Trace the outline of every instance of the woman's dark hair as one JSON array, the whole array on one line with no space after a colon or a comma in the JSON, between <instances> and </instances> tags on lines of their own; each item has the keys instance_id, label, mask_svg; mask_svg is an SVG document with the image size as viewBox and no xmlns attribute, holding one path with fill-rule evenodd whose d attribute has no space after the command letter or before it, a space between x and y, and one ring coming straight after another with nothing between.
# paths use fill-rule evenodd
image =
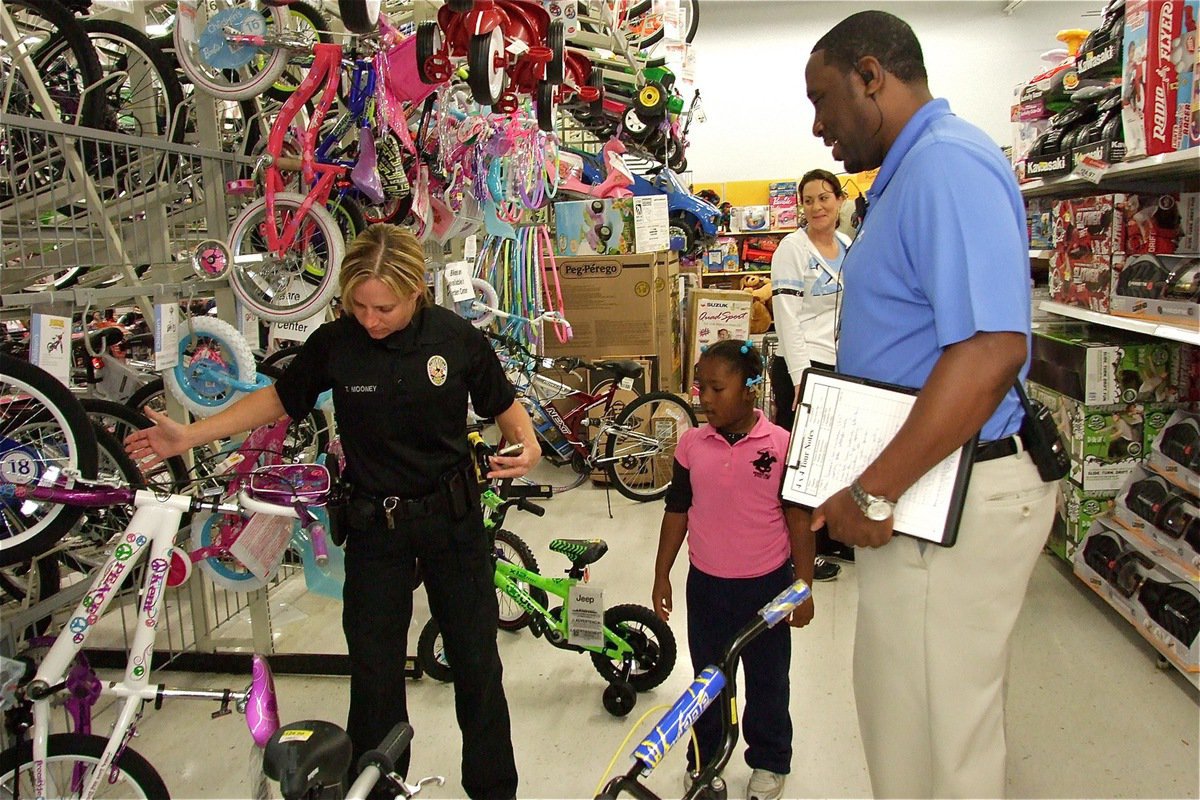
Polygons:
<instances>
[{"instance_id":1,"label":"woman's dark hair","mask_svg":"<svg viewBox=\"0 0 1200 800\"><path fill-rule=\"evenodd\" d=\"M851 15L840 22L817 41L811 52L824 51L825 63L838 66L843 72L857 68L859 60L867 55L877 58L884 69L906 83L928 80L920 44L910 26L898 17L883 11L869 10Z\"/></svg>"},{"instance_id":2,"label":"woman's dark hair","mask_svg":"<svg viewBox=\"0 0 1200 800\"><path fill-rule=\"evenodd\" d=\"M802 193L805 186L812 181L820 181L829 184L837 198L845 198L846 193L841 183L833 173L823 169L813 169L804 174L798 185L799 192Z\"/></svg>"},{"instance_id":3,"label":"woman's dark hair","mask_svg":"<svg viewBox=\"0 0 1200 800\"><path fill-rule=\"evenodd\" d=\"M739 373L744 381L758 379L763 373L763 359L758 349L751 342L728 339L719 341L707 347L700 355L699 362L716 359L724 362Z\"/></svg>"}]
</instances>

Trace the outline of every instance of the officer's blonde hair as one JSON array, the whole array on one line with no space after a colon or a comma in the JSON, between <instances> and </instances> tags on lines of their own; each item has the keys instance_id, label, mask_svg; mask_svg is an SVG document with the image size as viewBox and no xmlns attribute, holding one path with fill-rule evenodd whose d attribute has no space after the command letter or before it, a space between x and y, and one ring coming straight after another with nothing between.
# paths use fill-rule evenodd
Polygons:
<instances>
[{"instance_id":1,"label":"officer's blonde hair","mask_svg":"<svg viewBox=\"0 0 1200 800\"><path fill-rule=\"evenodd\" d=\"M428 289L425 280L425 259L422 245L409 230L392 224L375 224L367 228L350 243L342 263L339 279L342 302L348 311L354 312L354 291L365 281L375 277L402 299L418 292L418 308L429 302Z\"/></svg>"}]
</instances>

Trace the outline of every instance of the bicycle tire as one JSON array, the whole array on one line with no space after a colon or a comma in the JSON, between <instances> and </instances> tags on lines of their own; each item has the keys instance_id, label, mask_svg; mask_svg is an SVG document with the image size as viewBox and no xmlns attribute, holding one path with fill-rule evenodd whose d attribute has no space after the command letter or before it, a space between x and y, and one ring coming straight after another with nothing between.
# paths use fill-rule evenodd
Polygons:
<instances>
[{"instance_id":1,"label":"bicycle tire","mask_svg":"<svg viewBox=\"0 0 1200 800\"><path fill-rule=\"evenodd\" d=\"M82 90L99 82L103 75L95 50L80 22L66 8L53 0L5 0L5 5L20 33L24 33L34 56L34 62L53 99L70 99L71 104L55 109L62 123L99 128L104 118L104 99L101 93L90 92L83 96ZM56 71L38 55L45 44L56 36L63 38L73 57L73 68ZM16 106L11 104L4 109L7 113L40 117L42 112L34 108L31 97L14 89L12 100L17 102ZM35 25L36 17L49 23L48 29ZM77 104L74 98L84 97L83 104ZM31 16L23 17L20 13L23 8ZM45 37L38 36L34 31L45 31ZM77 106L77 111L72 113L71 106ZM31 105L24 105L23 100L29 100Z\"/></svg>"},{"instance_id":2,"label":"bicycle tire","mask_svg":"<svg viewBox=\"0 0 1200 800\"><path fill-rule=\"evenodd\" d=\"M94 425L100 426L119 442L135 431L153 427L154 423L144 414L122 403L94 398L81 398L81 404ZM181 456L172 456L149 468L136 464L148 487L168 491L177 491L188 483L188 470ZM158 392L165 391L160 377L156 379Z\"/></svg>"},{"instance_id":3,"label":"bicycle tire","mask_svg":"<svg viewBox=\"0 0 1200 800\"><path fill-rule=\"evenodd\" d=\"M80 403L68 389L50 374L28 363L0 352L0 393L6 412L0 419L0 478L9 483L36 482L44 478L49 467L75 469L85 479L95 478L97 466L97 446L93 430ZM82 515L83 509L57 504L19 503L0 501L0 566L29 560L46 551L67 533ZM74 484L68 477L66 485Z\"/></svg>"},{"instance_id":4,"label":"bicycle tire","mask_svg":"<svg viewBox=\"0 0 1200 800\"><path fill-rule=\"evenodd\" d=\"M497 558L502 558L524 569L537 573L539 570L536 558L527 543L514 533L505 529L498 529L493 533L494 545ZM496 592L499 606L499 628L508 631L518 631L528 626L533 617L502 590L498 588ZM528 593L531 589L528 583L518 583Z\"/></svg>"},{"instance_id":5,"label":"bicycle tire","mask_svg":"<svg viewBox=\"0 0 1200 800\"><path fill-rule=\"evenodd\" d=\"M170 796L162 779L150 762L130 747L124 747L113 764L109 781L101 780L99 797L142 798L157 800L169 800ZM69 733L59 733L48 736L47 772L62 770L59 780L53 782L56 786L67 787L71 785L74 768L79 764L98 764L108 742L108 738L96 735ZM31 778L33 765L32 742L24 741L0 753L0 794L6 797L35 796ZM105 788L113 789L113 794L104 793Z\"/></svg>"},{"instance_id":6,"label":"bicycle tire","mask_svg":"<svg viewBox=\"0 0 1200 800\"><path fill-rule=\"evenodd\" d=\"M665 392L650 392L631 402L617 418L614 429L610 430L605 448L605 468L611 482L624 497L641 502L659 499L666 494L672 476L675 448L684 431L698 425L697 418L689 405L676 395ZM648 436L654 439L654 445L644 439ZM666 424L655 430L660 421ZM629 433L639 434L636 438Z\"/></svg>"},{"instance_id":7,"label":"bicycle tire","mask_svg":"<svg viewBox=\"0 0 1200 800\"><path fill-rule=\"evenodd\" d=\"M273 321L293 321L311 316L325 308L337 289L337 277L345 250L345 244L337 223L328 210L319 206L310 207L305 224L313 226L297 236L297 242L281 260L267 251L265 239L258 230L266 220L266 198L262 196L244 208L231 225L229 241L235 264L230 274L232 288L246 308L261 318ZM295 214L306 198L299 193L281 192L275 195L276 212ZM294 279L304 280L305 273L317 281L312 293L293 302L286 295ZM306 240L310 243L297 251L298 243ZM319 278L314 277L319 267L322 273Z\"/></svg>"},{"instance_id":8,"label":"bicycle tire","mask_svg":"<svg viewBox=\"0 0 1200 800\"><path fill-rule=\"evenodd\" d=\"M220 68L209 65L200 55L200 36L211 19L224 12L251 5L242 0L179 0L173 38L178 62L195 87L221 99L232 100L246 100L264 94L276 81L287 65L288 53L284 48L275 48L263 62L256 63L253 55L244 66L237 68ZM286 24L286 12L282 7L266 6L259 12L263 17L263 28L273 25L282 30ZM257 29L257 22L247 17L247 21ZM221 7L216 14L208 15L213 8ZM257 72L248 72L252 63ZM243 71L247 71L249 76L242 80ZM242 32L254 32L243 28Z\"/></svg>"},{"instance_id":9,"label":"bicycle tire","mask_svg":"<svg viewBox=\"0 0 1200 800\"><path fill-rule=\"evenodd\" d=\"M227 590L237 592L249 592L265 587L269 583L270 577L259 578L232 554L203 557L195 562L206 575L215 585ZM198 513L193 517L190 527L190 547L193 551L213 545L215 526L221 523L224 515L205 513ZM232 524L244 526L243 520L236 516L231 516L230 520Z\"/></svg>"},{"instance_id":10,"label":"bicycle tire","mask_svg":"<svg viewBox=\"0 0 1200 800\"><path fill-rule=\"evenodd\" d=\"M216 318L204 316L191 318L179 340L179 364L163 373L165 386L189 412L198 417L210 416L222 410L246 394L216 381L207 381L197 377L196 368L199 364L193 361L196 348L204 341L216 343L224 362L215 365L217 370L225 373L242 382L252 383L256 380L255 360L248 344L243 336L232 325Z\"/></svg>"},{"instance_id":11,"label":"bicycle tire","mask_svg":"<svg viewBox=\"0 0 1200 800\"><path fill-rule=\"evenodd\" d=\"M126 530L135 511L132 506L119 504L87 509L74 531L62 540L64 562L69 565L75 563L103 563L102 553L113 536ZM138 466L125 452L123 445L100 425L93 423L98 449L97 480L107 484L124 486L136 489L146 488L145 480ZM81 551L73 554L66 551Z\"/></svg>"},{"instance_id":12,"label":"bicycle tire","mask_svg":"<svg viewBox=\"0 0 1200 800\"><path fill-rule=\"evenodd\" d=\"M339 11L343 24L347 31L357 34L365 34L375 32L378 28L378 22L382 3L378 0L338 0Z\"/></svg>"},{"instance_id":13,"label":"bicycle tire","mask_svg":"<svg viewBox=\"0 0 1200 800\"><path fill-rule=\"evenodd\" d=\"M634 666L627 680L637 692L646 692L663 683L672 671L677 657L677 644L669 625L658 617L650 608L635 604L624 604L607 609L604 614L604 626L626 641L634 651ZM609 659L605 654L592 652L593 667L611 684L621 679L621 662Z\"/></svg>"},{"instance_id":14,"label":"bicycle tire","mask_svg":"<svg viewBox=\"0 0 1200 800\"><path fill-rule=\"evenodd\" d=\"M131 395L124 405L139 413L144 413L143 409L148 406L157 412L166 413L166 390L163 378L159 376L151 380L142 386Z\"/></svg>"},{"instance_id":15,"label":"bicycle tire","mask_svg":"<svg viewBox=\"0 0 1200 800\"><path fill-rule=\"evenodd\" d=\"M286 101L300 84L311 66L312 60L311 54L303 54L302 58L291 57L287 61L279 77L266 91L266 95L276 100ZM322 43L331 43L333 39L330 31L328 18L320 8L302 0L292 0L286 6L287 13L298 18L315 34L315 41ZM298 32L297 27L288 25L291 32Z\"/></svg>"},{"instance_id":16,"label":"bicycle tire","mask_svg":"<svg viewBox=\"0 0 1200 800\"><path fill-rule=\"evenodd\" d=\"M424 673L441 682L448 683L453 679L452 670L446 655L440 630L435 620L431 617L422 630L418 640L417 656L419 665Z\"/></svg>"},{"instance_id":17,"label":"bicycle tire","mask_svg":"<svg viewBox=\"0 0 1200 800\"><path fill-rule=\"evenodd\" d=\"M183 142L185 109L183 94L173 63L149 37L131 26L112 20L88 18L80 21L100 58L102 72L107 75L122 71L126 73L125 83L106 82L103 128L107 130L176 143ZM126 95L137 99L138 106L129 110L119 105L119 99ZM136 53L139 66L132 68L131 53ZM153 127L148 124L152 117Z\"/></svg>"}]
</instances>

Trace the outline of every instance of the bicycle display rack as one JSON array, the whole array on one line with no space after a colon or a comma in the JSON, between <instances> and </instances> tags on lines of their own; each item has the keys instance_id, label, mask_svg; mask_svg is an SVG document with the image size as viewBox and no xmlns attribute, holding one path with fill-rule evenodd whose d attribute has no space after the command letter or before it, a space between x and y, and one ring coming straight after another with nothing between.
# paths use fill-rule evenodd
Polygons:
<instances>
[{"instance_id":1,"label":"bicycle display rack","mask_svg":"<svg viewBox=\"0 0 1200 800\"><path fill-rule=\"evenodd\" d=\"M62 285L69 274L90 265L79 283L94 286L122 276L127 284L137 284L140 272L150 267L179 266L179 253L188 252L204 239L224 237L227 219L235 210L228 207L224 182L250 173L254 161L232 154L160 142L0 113L0 128L6 131L0 150L0 260L4 268L0 292L10 293Z\"/></svg>"}]
</instances>

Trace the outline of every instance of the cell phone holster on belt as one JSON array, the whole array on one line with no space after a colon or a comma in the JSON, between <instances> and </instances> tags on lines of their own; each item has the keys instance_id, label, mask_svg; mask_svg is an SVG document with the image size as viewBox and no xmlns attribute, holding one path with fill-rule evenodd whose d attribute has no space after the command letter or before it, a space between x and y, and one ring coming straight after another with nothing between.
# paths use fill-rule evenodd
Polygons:
<instances>
[{"instance_id":1,"label":"cell phone holster on belt","mask_svg":"<svg viewBox=\"0 0 1200 800\"><path fill-rule=\"evenodd\" d=\"M1067 475L1070 469L1070 457L1049 409L1038 401L1029 398L1018 379L1016 389L1025 412L1025 416L1019 435L1043 481L1050 482L1059 480Z\"/></svg>"}]
</instances>

